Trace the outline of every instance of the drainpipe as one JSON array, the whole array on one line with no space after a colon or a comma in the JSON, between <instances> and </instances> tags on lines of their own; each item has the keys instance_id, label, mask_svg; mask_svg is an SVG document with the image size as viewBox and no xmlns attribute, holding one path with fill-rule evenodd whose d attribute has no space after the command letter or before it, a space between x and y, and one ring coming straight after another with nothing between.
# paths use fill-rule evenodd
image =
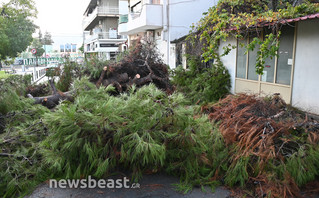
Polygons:
<instances>
[{"instance_id":1,"label":"drainpipe","mask_svg":"<svg viewBox=\"0 0 319 198\"><path fill-rule=\"evenodd\" d=\"M169 46L170 41L169 36L169 25L168 27L169 21L169 0L163 0L163 40L166 41L167 41L167 64L169 64L169 52L170 44Z\"/></svg>"}]
</instances>

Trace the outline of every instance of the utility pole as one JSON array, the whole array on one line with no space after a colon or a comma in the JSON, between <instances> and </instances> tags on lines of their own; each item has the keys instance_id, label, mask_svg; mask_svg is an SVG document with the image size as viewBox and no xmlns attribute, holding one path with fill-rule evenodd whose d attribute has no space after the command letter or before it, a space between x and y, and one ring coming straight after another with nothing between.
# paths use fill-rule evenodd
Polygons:
<instances>
[{"instance_id":1,"label":"utility pole","mask_svg":"<svg viewBox=\"0 0 319 198\"><path fill-rule=\"evenodd\" d=\"M45 51L45 66L47 66L47 59L46 48L46 44L44 45Z\"/></svg>"}]
</instances>

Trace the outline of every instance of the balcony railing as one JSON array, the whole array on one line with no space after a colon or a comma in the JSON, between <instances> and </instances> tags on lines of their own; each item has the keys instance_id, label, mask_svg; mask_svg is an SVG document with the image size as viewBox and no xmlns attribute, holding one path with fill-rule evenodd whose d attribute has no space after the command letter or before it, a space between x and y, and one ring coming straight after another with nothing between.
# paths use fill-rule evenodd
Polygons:
<instances>
[{"instance_id":1,"label":"balcony railing","mask_svg":"<svg viewBox=\"0 0 319 198\"><path fill-rule=\"evenodd\" d=\"M117 31L113 31L115 32L101 32L93 35L89 35L85 40L85 43L88 43L94 40L109 39L126 39L127 37L123 35L119 35Z\"/></svg>"},{"instance_id":2,"label":"balcony railing","mask_svg":"<svg viewBox=\"0 0 319 198\"><path fill-rule=\"evenodd\" d=\"M118 32L114 31L115 32L106 32L98 33L98 39L124 39L124 36L123 35L119 35Z\"/></svg>"},{"instance_id":3,"label":"balcony railing","mask_svg":"<svg viewBox=\"0 0 319 198\"><path fill-rule=\"evenodd\" d=\"M119 8L117 7L97 7L97 11L99 15L109 15L107 14L113 15L111 14L118 15L119 13Z\"/></svg>"},{"instance_id":4,"label":"balcony railing","mask_svg":"<svg viewBox=\"0 0 319 198\"><path fill-rule=\"evenodd\" d=\"M96 7L92 12L92 13L87 16L84 17L82 25L84 29L98 16L101 15L119 15L119 8L117 7L113 7L107 6L109 7L102 6L104 7L98 6L100 7Z\"/></svg>"}]
</instances>

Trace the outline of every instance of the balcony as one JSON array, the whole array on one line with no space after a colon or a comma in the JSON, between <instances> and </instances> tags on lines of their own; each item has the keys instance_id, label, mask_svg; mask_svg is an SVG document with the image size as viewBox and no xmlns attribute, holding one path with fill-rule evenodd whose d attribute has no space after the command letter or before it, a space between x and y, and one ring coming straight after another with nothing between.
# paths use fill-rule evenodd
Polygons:
<instances>
[{"instance_id":1,"label":"balcony","mask_svg":"<svg viewBox=\"0 0 319 198\"><path fill-rule=\"evenodd\" d=\"M127 30L127 34L132 34L145 31L148 30L153 30L158 29L163 27L163 6L159 4L144 4L140 12L130 13L128 17Z\"/></svg>"},{"instance_id":2,"label":"balcony","mask_svg":"<svg viewBox=\"0 0 319 198\"><path fill-rule=\"evenodd\" d=\"M119 8L117 7L112 7L108 6L108 7L97 6L92 12L83 18L83 21L82 26L84 31L87 31L93 28L98 22L100 17L118 17L119 15Z\"/></svg>"},{"instance_id":3,"label":"balcony","mask_svg":"<svg viewBox=\"0 0 319 198\"><path fill-rule=\"evenodd\" d=\"M101 40L112 41L119 42L124 41L128 38L126 36L120 35L115 31L111 31L109 32L101 32L96 34L90 35L88 35L85 39L85 44L90 43L94 41Z\"/></svg>"}]
</instances>

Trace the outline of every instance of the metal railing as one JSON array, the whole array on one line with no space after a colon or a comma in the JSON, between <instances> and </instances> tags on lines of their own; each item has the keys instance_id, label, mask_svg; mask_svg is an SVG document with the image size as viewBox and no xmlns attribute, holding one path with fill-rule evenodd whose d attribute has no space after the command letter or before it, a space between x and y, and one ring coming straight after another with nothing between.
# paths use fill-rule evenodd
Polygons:
<instances>
[{"instance_id":1,"label":"metal railing","mask_svg":"<svg viewBox=\"0 0 319 198\"><path fill-rule=\"evenodd\" d=\"M32 73L31 72L32 80L31 78L32 83L35 83L42 79L44 76L45 78L46 72L46 68L42 68L44 69L37 70Z\"/></svg>"},{"instance_id":2,"label":"metal railing","mask_svg":"<svg viewBox=\"0 0 319 198\"><path fill-rule=\"evenodd\" d=\"M111 14L118 15L119 13L119 8L117 7L108 7L104 6L102 7L97 7L97 13L102 15L106 15Z\"/></svg>"},{"instance_id":3,"label":"metal railing","mask_svg":"<svg viewBox=\"0 0 319 198\"><path fill-rule=\"evenodd\" d=\"M92 35L85 39L85 43L91 42L92 41L96 39L124 39L128 38L124 35L119 35L117 31L113 31L115 32L102 32L95 34Z\"/></svg>"},{"instance_id":4,"label":"metal railing","mask_svg":"<svg viewBox=\"0 0 319 198\"><path fill-rule=\"evenodd\" d=\"M83 19L82 26L84 28L88 26L98 15L119 15L119 8L117 7L110 7L102 6L104 7L98 6L92 12L92 13L87 16L86 15Z\"/></svg>"},{"instance_id":5,"label":"metal railing","mask_svg":"<svg viewBox=\"0 0 319 198\"><path fill-rule=\"evenodd\" d=\"M101 32L103 33L99 33L98 36L99 39L124 39L126 38L122 35L119 35L118 32Z\"/></svg>"}]
</instances>

